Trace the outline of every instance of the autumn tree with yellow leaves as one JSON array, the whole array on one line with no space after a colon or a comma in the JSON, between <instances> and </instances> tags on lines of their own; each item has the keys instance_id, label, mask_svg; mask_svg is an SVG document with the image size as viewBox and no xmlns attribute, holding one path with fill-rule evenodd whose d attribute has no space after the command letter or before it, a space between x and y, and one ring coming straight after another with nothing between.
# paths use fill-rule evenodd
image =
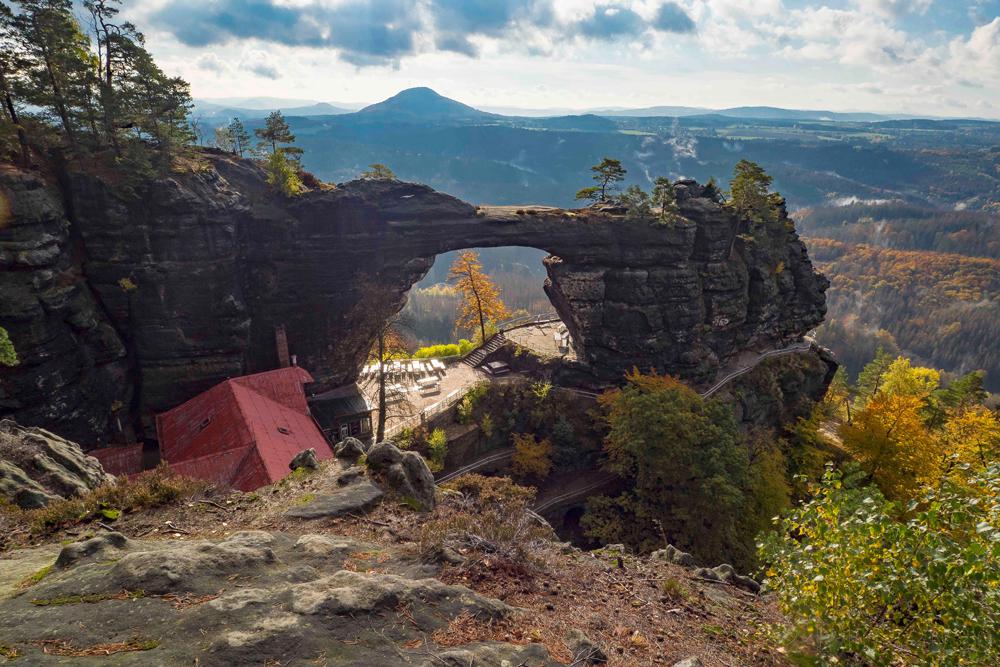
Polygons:
<instances>
[{"instance_id":1,"label":"autumn tree with yellow leaves","mask_svg":"<svg viewBox=\"0 0 1000 667\"><path fill-rule=\"evenodd\" d=\"M462 297L455 325L457 329L470 330L479 329L482 343L486 341L487 324L495 324L510 315L502 300L499 289L484 270L478 254L475 250L468 250L461 253L452 264L449 270L448 280L458 290Z\"/></svg>"},{"instance_id":2,"label":"autumn tree with yellow leaves","mask_svg":"<svg viewBox=\"0 0 1000 667\"><path fill-rule=\"evenodd\" d=\"M552 469L552 462L551 458L552 450L551 442L546 438L539 440L532 434L512 434L512 439L515 452L512 461L511 469L515 476L522 478L545 479Z\"/></svg>"}]
</instances>

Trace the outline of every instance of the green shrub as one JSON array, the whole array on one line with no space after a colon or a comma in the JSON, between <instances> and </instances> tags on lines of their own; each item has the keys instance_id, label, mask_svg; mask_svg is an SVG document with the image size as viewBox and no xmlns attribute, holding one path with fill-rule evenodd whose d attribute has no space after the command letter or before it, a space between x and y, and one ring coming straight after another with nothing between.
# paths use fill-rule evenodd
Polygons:
<instances>
[{"instance_id":1,"label":"green shrub","mask_svg":"<svg viewBox=\"0 0 1000 667\"><path fill-rule=\"evenodd\" d=\"M981 474L964 474L959 482L945 480L938 489L925 487L923 497L904 508L885 500L876 487L852 488L842 474L829 468L814 496L780 521L778 530L759 545L760 558L766 565L765 587L775 591L788 625L780 629L782 642L792 651L815 663L974 665L1000 664L1000 465L994 464Z\"/></svg>"},{"instance_id":2,"label":"green shrub","mask_svg":"<svg viewBox=\"0 0 1000 667\"><path fill-rule=\"evenodd\" d=\"M461 401L458 406L456 414L456 420L462 424L468 423L477 407L487 395L490 389L490 382L480 382L471 387Z\"/></svg>"},{"instance_id":3,"label":"green shrub","mask_svg":"<svg viewBox=\"0 0 1000 667\"><path fill-rule=\"evenodd\" d=\"M429 454L429 466L431 470L436 472L443 469L448 449L448 442L446 434L444 430L436 427L427 439L427 446Z\"/></svg>"},{"instance_id":4,"label":"green shrub","mask_svg":"<svg viewBox=\"0 0 1000 667\"><path fill-rule=\"evenodd\" d=\"M19 362L18 357L13 344L6 329L0 326L0 366L16 366Z\"/></svg>"},{"instance_id":5,"label":"green shrub","mask_svg":"<svg viewBox=\"0 0 1000 667\"><path fill-rule=\"evenodd\" d=\"M297 173L294 163L287 158L283 150L276 150L269 155L265 162L265 168L267 172L267 180L270 185L287 197L296 196L304 190L304 186Z\"/></svg>"},{"instance_id":6,"label":"green shrub","mask_svg":"<svg viewBox=\"0 0 1000 667\"><path fill-rule=\"evenodd\" d=\"M413 354L413 358L419 359L458 356L461 352L458 344L440 344L420 348Z\"/></svg>"}]
</instances>

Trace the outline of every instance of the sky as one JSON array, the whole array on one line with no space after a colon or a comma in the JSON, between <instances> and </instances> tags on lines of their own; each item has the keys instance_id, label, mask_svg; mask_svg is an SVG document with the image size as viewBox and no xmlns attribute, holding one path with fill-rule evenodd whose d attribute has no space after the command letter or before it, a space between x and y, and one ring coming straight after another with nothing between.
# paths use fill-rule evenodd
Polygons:
<instances>
[{"instance_id":1,"label":"sky","mask_svg":"<svg viewBox=\"0 0 1000 667\"><path fill-rule=\"evenodd\" d=\"M376 102L409 87L426 86L473 106L576 109L670 105L722 108L747 105L1000 119L1000 0L189 0L128 0L124 14L146 33L147 45L167 72L186 77L196 98L263 96L332 102Z\"/></svg>"}]
</instances>

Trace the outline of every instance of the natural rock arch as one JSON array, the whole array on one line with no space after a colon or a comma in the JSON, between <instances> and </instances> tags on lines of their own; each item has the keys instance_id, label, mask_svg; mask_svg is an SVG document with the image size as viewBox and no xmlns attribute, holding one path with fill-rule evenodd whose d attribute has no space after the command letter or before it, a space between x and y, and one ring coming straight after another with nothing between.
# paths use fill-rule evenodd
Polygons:
<instances>
[{"instance_id":1,"label":"natural rock arch","mask_svg":"<svg viewBox=\"0 0 1000 667\"><path fill-rule=\"evenodd\" d=\"M676 186L682 221L667 225L627 221L620 215L589 210L474 206L421 185L392 181L356 181L335 187L322 186L290 200L274 194L257 165L225 154L206 152L208 165L149 184L139 198L122 198L91 175L66 174L61 193L30 174L19 175L7 185L16 220L10 231L28 239L37 227L38 248L11 279L20 303L39 303L14 323L16 340L26 341L22 367L4 373L5 391L16 397L46 387L36 398L4 409L26 423L45 423L78 441L96 444L114 435L115 424L139 412L148 428L152 414L170 408L225 378L276 366L275 330L285 328L291 352L325 386L351 381L363 363L372 337L353 323L360 304L354 287L360 272L376 276L405 303L406 291L426 273L437 254L461 248L518 245L547 250L547 293L574 338L579 355L598 380L615 381L633 367L670 372L698 383L710 380L721 363L750 344L774 345L805 333L823 320L827 281L814 271L805 249L783 212L780 220L753 231L689 180ZM41 286L72 275L71 299L55 304ZM59 200L67 201L70 226L59 220ZM54 347L68 352L60 358L50 354ZM122 289L124 277L137 287Z\"/></svg>"}]
</instances>

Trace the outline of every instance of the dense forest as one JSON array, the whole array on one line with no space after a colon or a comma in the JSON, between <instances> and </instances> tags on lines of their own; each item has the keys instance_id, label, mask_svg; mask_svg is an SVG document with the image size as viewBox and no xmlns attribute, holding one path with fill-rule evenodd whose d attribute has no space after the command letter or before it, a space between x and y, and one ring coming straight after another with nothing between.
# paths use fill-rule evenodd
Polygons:
<instances>
[{"instance_id":1,"label":"dense forest","mask_svg":"<svg viewBox=\"0 0 1000 667\"><path fill-rule=\"evenodd\" d=\"M795 215L816 264L833 281L828 294L828 317L818 332L818 339L830 347L853 375L880 348L909 355L931 365L959 374L979 369L987 372L987 386L994 391L1000 390L1000 359L995 342L1000 331L1000 214L984 211L940 210L895 201L872 204L857 203L840 207L823 207L798 211Z\"/></svg>"},{"instance_id":2,"label":"dense forest","mask_svg":"<svg viewBox=\"0 0 1000 667\"><path fill-rule=\"evenodd\" d=\"M986 211L955 211L932 209L898 201L877 204L857 203L840 207L821 207L797 211L795 215L800 232L807 236L821 237L851 243L860 243L887 248L953 253L975 257L1000 258L1000 214Z\"/></svg>"}]
</instances>

